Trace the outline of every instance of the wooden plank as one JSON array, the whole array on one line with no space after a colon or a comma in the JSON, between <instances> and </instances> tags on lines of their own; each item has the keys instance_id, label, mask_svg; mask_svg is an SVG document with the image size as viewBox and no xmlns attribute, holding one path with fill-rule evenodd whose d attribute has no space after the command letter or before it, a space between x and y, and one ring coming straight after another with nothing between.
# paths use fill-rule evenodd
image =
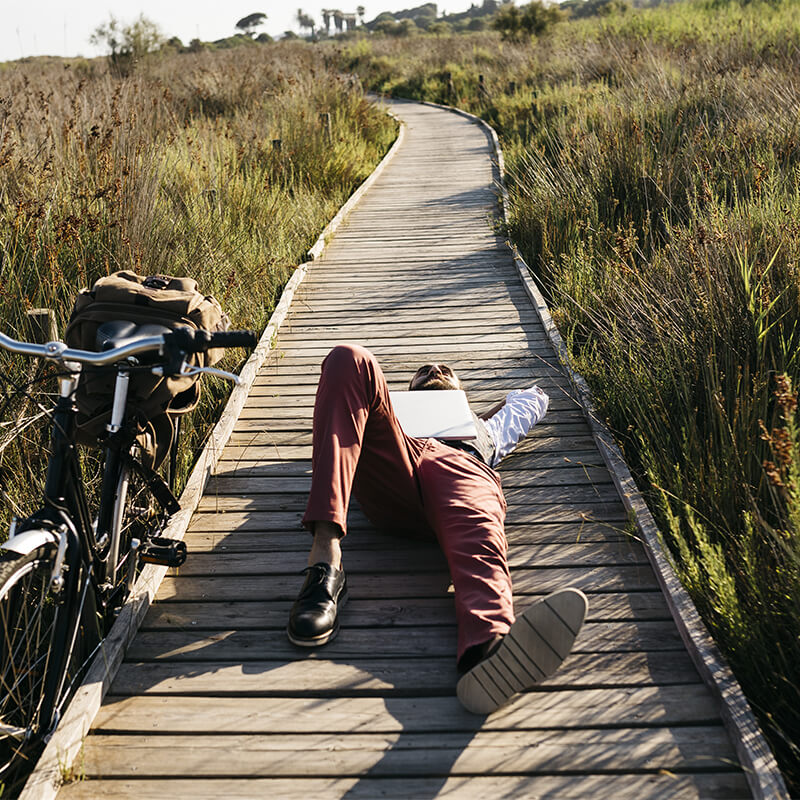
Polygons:
<instances>
[{"instance_id":1,"label":"wooden plank","mask_svg":"<svg viewBox=\"0 0 800 800\"><path fill-rule=\"evenodd\" d=\"M342 629L334 641L327 644L323 651L297 648L289 643L284 630L258 630L183 631L175 629L162 631L140 631L128 651L128 659L148 661L163 659L174 660L221 661L316 658L334 659L370 656L377 652L386 658L406 656L412 654L419 656L456 656L456 625L436 627L404 627L401 635L390 628L348 628L346 614L342 614ZM598 622L584 625L572 652L579 653L650 651L654 653L682 649L682 642L672 621Z\"/></svg>"},{"instance_id":2,"label":"wooden plank","mask_svg":"<svg viewBox=\"0 0 800 800\"><path fill-rule=\"evenodd\" d=\"M589 451L572 451L569 456L557 453L537 452L515 453L504 460L500 468L500 474L504 484L513 485L515 481L525 481L524 475L537 470L552 476L558 471L588 470L590 474L602 475L598 452ZM311 477L311 460L259 460L247 458L224 458L224 452L215 474L220 476L239 475L257 476L268 478Z\"/></svg>"},{"instance_id":3,"label":"wooden plank","mask_svg":"<svg viewBox=\"0 0 800 800\"><path fill-rule=\"evenodd\" d=\"M243 413L250 417L259 415L263 417L266 409L277 410L290 403L298 408L313 407L316 393L316 384L286 385L270 385L262 384L250 396L247 408L243 409ZM523 388L507 382L493 389L475 389L470 386L465 386L471 406L479 414L505 399L507 393L516 388ZM585 415L582 409L573 398L560 392L553 393L550 389L549 397L548 414L569 412L583 419ZM395 377L387 381L391 390L407 390L409 377L405 375L400 378Z\"/></svg>"},{"instance_id":4,"label":"wooden plank","mask_svg":"<svg viewBox=\"0 0 800 800\"><path fill-rule=\"evenodd\" d=\"M556 469L528 470L515 470L502 473L502 481L504 489L513 488L553 487L610 484L611 478L606 469L566 465ZM263 475L246 474L238 472L225 473L218 471L210 480L206 491L211 494L260 494L309 492L311 484L310 476L267 477Z\"/></svg>"},{"instance_id":5,"label":"wooden plank","mask_svg":"<svg viewBox=\"0 0 800 800\"><path fill-rule=\"evenodd\" d=\"M215 600L195 602L160 602L152 605L141 626L142 630L177 628L189 630L238 628L243 629L285 628L292 600L235 600L226 602ZM347 622L350 627L370 627L377 626L394 627L452 625L455 617L452 597L436 598L405 598L394 600L354 598L347 602ZM587 621L669 621L668 609L657 591L631 594L612 593L592 596L587 616ZM531 597L516 595L514 604L521 609L532 601Z\"/></svg>"},{"instance_id":6,"label":"wooden plank","mask_svg":"<svg viewBox=\"0 0 800 800\"><path fill-rule=\"evenodd\" d=\"M315 697L360 696L424 696L451 694L458 678L454 656L384 658L372 655L344 660L318 658L284 661L277 659L235 661L182 659L141 662L130 660L122 666L111 689L117 695L144 694L282 696L306 695ZM700 679L686 651L677 650L657 652L572 653L555 674L538 685L541 689L566 687L571 690L593 688L611 688L621 686L683 685L700 683Z\"/></svg>"},{"instance_id":7,"label":"wooden plank","mask_svg":"<svg viewBox=\"0 0 800 800\"><path fill-rule=\"evenodd\" d=\"M700 683L692 685L528 692L519 696L506 706L487 717L471 714L460 705L455 696L416 698L394 698L388 706L384 698L250 697L185 697L178 703L170 696L125 697L109 695L97 716L94 727L95 735L143 731L160 735L178 733L241 733L258 734L340 733L435 732L452 733L456 732L550 730L607 726L613 728L636 727L660 727L717 723L717 711L705 687Z\"/></svg>"},{"instance_id":8,"label":"wooden plank","mask_svg":"<svg viewBox=\"0 0 800 800\"><path fill-rule=\"evenodd\" d=\"M557 368L547 361L534 357L528 358L522 357L503 360L501 353L494 358L479 358L474 352L469 359L459 359L459 375L468 388L476 387L479 380L502 380L504 385L511 383L512 388L519 387L520 381L539 380L543 388L550 386L572 388L573 384L566 376L562 365ZM269 359L260 372L255 385L302 385L307 383L316 385L319 379L321 361L313 363L307 359L300 361L276 357ZM388 380L408 380L420 363L420 359L387 355L381 358L381 367Z\"/></svg>"},{"instance_id":9,"label":"wooden plank","mask_svg":"<svg viewBox=\"0 0 800 800\"><path fill-rule=\"evenodd\" d=\"M479 338L472 342L451 341L445 336L437 338L433 335L426 339L401 345L387 340L371 342L368 348L380 362L388 354L396 351L398 346L403 346L406 357L414 356L417 366L434 361L447 363L455 370L461 369L461 361L473 357L475 348L485 349L488 342ZM320 363L335 345L347 342L347 338L325 342L321 345L311 342L305 345L290 343L291 347L284 346L279 340L276 344L275 351L277 357L287 359L287 363ZM517 342L508 342L502 352L498 352L498 360L517 359L540 360L545 363L557 363L551 347L546 343L528 342L521 340Z\"/></svg>"},{"instance_id":10,"label":"wooden plank","mask_svg":"<svg viewBox=\"0 0 800 800\"><path fill-rule=\"evenodd\" d=\"M193 564L188 571L185 566L180 570L183 576L192 574L192 570L205 570L205 560L220 559L227 567L234 568L238 561L245 570L248 555L262 567L267 564L280 564L284 571L303 565L297 560L307 553L311 539L305 531L272 533L238 531L233 533L192 533L184 537L190 552L186 565ZM509 545L508 552L511 568L552 566L650 564L641 545L633 539L617 538L610 541L575 541L553 544L531 542L530 537L516 537L521 540ZM421 561L434 560L434 569L443 569L446 563L438 545L433 538L409 537L365 531L349 535L342 544L348 568L358 572L367 569L392 572L417 570Z\"/></svg>"},{"instance_id":11,"label":"wooden plank","mask_svg":"<svg viewBox=\"0 0 800 800\"><path fill-rule=\"evenodd\" d=\"M267 443L271 444L280 443L290 444L311 443L312 430L309 419L298 418L290 419L268 419L239 419L231 439L232 444L239 444L243 437L250 444ZM588 425L583 421L568 420L562 423L555 418L552 422L546 421L535 426L524 441L518 446L518 450L525 452L525 448L535 447L538 442L549 437L557 437L561 440L567 437L587 437ZM564 442L564 448L568 447L570 442Z\"/></svg>"},{"instance_id":12,"label":"wooden plank","mask_svg":"<svg viewBox=\"0 0 800 800\"><path fill-rule=\"evenodd\" d=\"M557 731L487 731L446 734L397 733L369 734L222 735L90 736L84 746L84 765L88 773L104 776L164 776L192 774L198 776L328 776L369 774L373 776L517 774L528 772L584 772L729 770L734 754L721 727L701 726L694 727L621 730L593 729Z\"/></svg>"},{"instance_id":13,"label":"wooden plank","mask_svg":"<svg viewBox=\"0 0 800 800\"><path fill-rule=\"evenodd\" d=\"M552 505L571 502L574 506L589 506L605 513L612 511L618 514L622 513L620 500L613 486L601 484L594 486L564 486L509 488L505 490L507 500L518 505ZM307 493L303 492L295 494L286 493L279 495L249 493L244 496L229 495L218 492L204 496L198 507L199 511L231 512L244 511L304 511L307 500Z\"/></svg>"},{"instance_id":14,"label":"wooden plank","mask_svg":"<svg viewBox=\"0 0 800 800\"><path fill-rule=\"evenodd\" d=\"M577 539L584 524L607 524L619 530L625 529L630 520L614 505L608 511L604 507L586 505L582 506L553 504L537 506L510 506L507 513L506 525L551 524L561 523L573 525ZM236 530L253 530L276 531L290 530L303 531L301 511L283 512L218 512L215 508L204 512L199 512L192 518L191 527L195 530L227 531ZM374 529L360 510L351 508L348 518L348 530Z\"/></svg>"},{"instance_id":15,"label":"wooden plank","mask_svg":"<svg viewBox=\"0 0 800 800\"><path fill-rule=\"evenodd\" d=\"M287 453L293 453L295 458L311 458L311 429L298 430L264 429L268 426L252 424L249 429L234 432L231 437L230 447L247 447L250 452L257 452L254 448L258 446L268 446L272 458L282 460L288 457ZM592 441L586 434L584 424L568 423L561 425L552 425L540 422L518 446L514 454L534 452L559 452L568 455L574 451L585 451ZM229 451L236 454L237 450L233 449ZM294 449L299 447L304 446L302 450Z\"/></svg>"},{"instance_id":16,"label":"wooden plank","mask_svg":"<svg viewBox=\"0 0 800 800\"><path fill-rule=\"evenodd\" d=\"M578 588L588 594L624 591L651 591L659 587L650 567L570 567L529 570L517 570L513 576L514 593L524 595L548 593L567 586ZM253 599L295 599L302 583L302 575L238 576L232 581L230 576L209 576L185 578L168 574L160 586L158 600L177 599L186 601L201 600L213 597L222 600L234 600L244 596ZM438 597L447 593L450 582L449 575L445 573L405 574L398 576L347 571L350 596L366 598Z\"/></svg>"},{"instance_id":17,"label":"wooden plank","mask_svg":"<svg viewBox=\"0 0 800 800\"><path fill-rule=\"evenodd\" d=\"M266 422L270 425L292 422L310 429L313 416L313 402L305 403L293 403L288 407L279 403L268 405L266 409L259 405L253 404L246 414L239 415L241 420L254 420L262 424ZM546 424L553 425L567 423L580 424L585 422L585 417L582 411L573 407L568 409L558 409L547 412ZM495 405L502 397L494 395L493 400ZM481 407L473 403L472 407L477 411L482 411ZM310 402L314 398L308 397Z\"/></svg>"},{"instance_id":18,"label":"wooden plank","mask_svg":"<svg viewBox=\"0 0 800 800\"><path fill-rule=\"evenodd\" d=\"M534 332L514 331L498 334L478 331L471 334L460 331L451 331L448 326L440 330L434 329L427 333L399 335L391 331L382 336L377 336L364 330L360 331L356 340L359 344L378 355L382 348L403 348L407 354L433 352L442 353L441 358L453 351L469 350L471 345L485 345L489 336L493 347L523 348L532 353L552 354L552 349L548 341ZM327 353L333 347L344 342L353 341L353 332L347 332L347 336L335 331L330 335L313 335L286 333L278 338L277 349L290 348L298 354L303 355L308 350L323 350Z\"/></svg>"},{"instance_id":19,"label":"wooden plank","mask_svg":"<svg viewBox=\"0 0 800 800\"><path fill-rule=\"evenodd\" d=\"M638 541L629 534L613 525L601 523L587 523L580 527L565 523L539 523L528 525L507 525L505 532L509 546L532 545L540 546L603 543L617 543L633 549L639 546ZM246 551L250 548L277 551L307 550L311 540L308 532L304 529L267 530L235 529L202 530L193 528L185 538L192 552L215 549ZM439 548L430 537L412 532L389 532L355 526L350 528L349 538L344 539L343 546L347 553L357 550L366 551L428 547Z\"/></svg>"},{"instance_id":20,"label":"wooden plank","mask_svg":"<svg viewBox=\"0 0 800 800\"><path fill-rule=\"evenodd\" d=\"M235 547L204 550L194 547L180 571L182 577L230 574L239 576L277 572L300 572L306 565L308 543L307 538L303 546L295 550L276 552L262 546L255 550ZM595 543L562 545L546 545L534 548L528 545L515 546L509 549L509 565L512 569L523 568L582 567L631 565L650 566L642 547L623 542L618 544ZM441 572L447 568L444 556L436 546L394 548L389 543L381 550L363 550L346 548L345 553L345 567L349 573L372 571L386 574L412 572Z\"/></svg>"},{"instance_id":21,"label":"wooden plank","mask_svg":"<svg viewBox=\"0 0 800 800\"><path fill-rule=\"evenodd\" d=\"M334 310L328 311L314 308L316 301L312 300L298 306L287 323L289 331L306 326L329 326L341 331L368 326L375 332L396 326L416 326L420 329L430 323L430 312L424 309L411 308L402 310L398 309L396 314L385 317L357 313L344 315ZM487 303L470 310L469 319L465 318L463 308L455 307L440 309L437 313L437 320L463 328L474 322L476 328L488 328L494 322L500 325L539 327L534 312L506 303L492 305ZM502 310L503 316L498 316L498 310Z\"/></svg>"},{"instance_id":22,"label":"wooden plank","mask_svg":"<svg viewBox=\"0 0 800 800\"><path fill-rule=\"evenodd\" d=\"M613 798L637 800L737 800L751 796L742 774L726 772L680 775L675 773L614 775L549 775L442 777L418 778L374 778L366 776L343 778L195 778L169 779L169 798L197 800L251 800L255 797L270 797L285 800L339 800L344 797L354 800L403 800L441 797L450 800L472 800L483 797L522 798L529 800L585 800L589 798ZM82 780L63 789L65 800L96 800L99 796L109 800L164 800L164 780L128 779Z\"/></svg>"}]
</instances>

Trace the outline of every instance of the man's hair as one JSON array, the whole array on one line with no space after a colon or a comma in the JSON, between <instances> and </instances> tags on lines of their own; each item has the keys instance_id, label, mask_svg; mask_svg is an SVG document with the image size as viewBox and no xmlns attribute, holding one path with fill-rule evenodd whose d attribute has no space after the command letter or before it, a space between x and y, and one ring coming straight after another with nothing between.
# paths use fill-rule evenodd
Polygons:
<instances>
[{"instance_id":1,"label":"man's hair","mask_svg":"<svg viewBox=\"0 0 800 800\"><path fill-rule=\"evenodd\" d=\"M427 364L417 369L409 382L409 390L451 390L455 388L462 388L460 380L452 368L445 364ZM435 375L429 377L421 383L415 386L413 384L418 375L424 370L430 370L434 367L438 367L440 371L445 371L455 380L456 386L445 378Z\"/></svg>"},{"instance_id":2,"label":"man's hair","mask_svg":"<svg viewBox=\"0 0 800 800\"><path fill-rule=\"evenodd\" d=\"M433 377L412 388L413 378L409 383L409 390L423 391L434 390L451 390L455 388L450 382L438 377Z\"/></svg>"}]
</instances>

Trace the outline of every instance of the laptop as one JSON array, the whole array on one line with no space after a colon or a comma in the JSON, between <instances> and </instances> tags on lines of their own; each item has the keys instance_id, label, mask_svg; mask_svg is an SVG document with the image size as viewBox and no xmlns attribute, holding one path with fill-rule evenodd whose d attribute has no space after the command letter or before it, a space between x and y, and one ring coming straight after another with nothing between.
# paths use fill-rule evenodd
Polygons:
<instances>
[{"instance_id":1,"label":"laptop","mask_svg":"<svg viewBox=\"0 0 800 800\"><path fill-rule=\"evenodd\" d=\"M404 432L411 437L427 438L469 440L477 438L477 430L465 392L461 390L423 390L421 391L391 391L390 397L396 415Z\"/></svg>"}]
</instances>

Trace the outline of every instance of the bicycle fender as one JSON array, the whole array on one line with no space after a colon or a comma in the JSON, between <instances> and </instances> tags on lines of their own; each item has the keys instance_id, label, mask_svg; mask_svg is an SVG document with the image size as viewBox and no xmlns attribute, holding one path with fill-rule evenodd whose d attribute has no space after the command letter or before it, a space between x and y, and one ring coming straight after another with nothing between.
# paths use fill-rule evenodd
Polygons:
<instances>
[{"instance_id":1,"label":"bicycle fender","mask_svg":"<svg viewBox=\"0 0 800 800\"><path fill-rule=\"evenodd\" d=\"M31 529L19 533L0 545L0 550L13 552L22 555L27 555L36 549L46 544L58 544L60 540L60 536L56 533L52 531L43 529Z\"/></svg>"}]
</instances>

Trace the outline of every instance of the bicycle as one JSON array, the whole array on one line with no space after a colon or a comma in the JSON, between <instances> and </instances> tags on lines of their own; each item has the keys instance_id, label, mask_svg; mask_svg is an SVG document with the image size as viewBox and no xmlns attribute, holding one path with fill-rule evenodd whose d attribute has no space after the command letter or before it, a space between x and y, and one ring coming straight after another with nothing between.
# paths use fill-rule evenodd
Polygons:
<instances>
[{"instance_id":1,"label":"bicycle","mask_svg":"<svg viewBox=\"0 0 800 800\"><path fill-rule=\"evenodd\" d=\"M19 782L56 727L71 696L114 617L126 600L142 562L178 567L186 557L185 543L160 537L170 515L180 508L165 480L140 458L133 420L128 412L128 388L137 371L150 370L153 374L195 376L210 374L238 383L238 376L215 368L187 364L187 355L221 347L254 347L258 338L252 331L209 332L111 322L98 330L98 351L72 349L57 341L41 344L19 341L0 333L0 347L17 354L46 360L59 364L59 394L52 415L49 455L41 508L28 518L13 520L7 541L0 545L0 782ZM102 448L103 464L96 513L91 512L75 440L77 417L74 397L82 369L116 371L110 418Z\"/></svg>"}]
</instances>

